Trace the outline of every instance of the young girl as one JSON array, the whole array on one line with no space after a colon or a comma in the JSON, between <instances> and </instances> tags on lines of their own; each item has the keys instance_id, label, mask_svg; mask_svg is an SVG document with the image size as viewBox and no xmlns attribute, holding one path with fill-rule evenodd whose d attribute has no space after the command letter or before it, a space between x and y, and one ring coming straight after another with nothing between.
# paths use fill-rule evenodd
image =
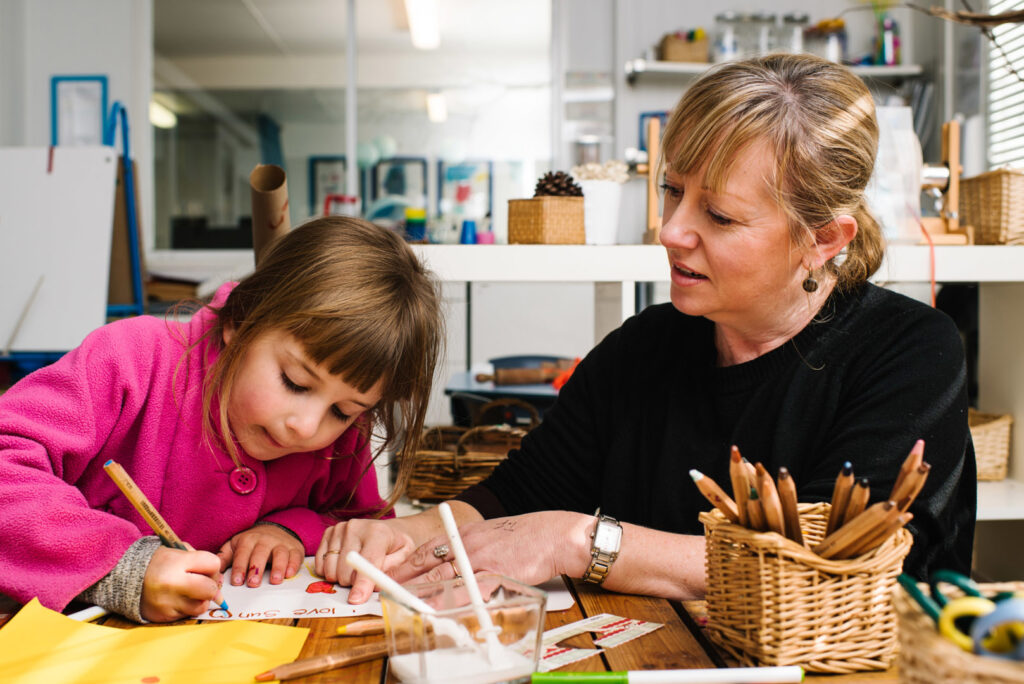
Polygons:
<instances>
[{"instance_id":1,"label":"young girl","mask_svg":"<svg viewBox=\"0 0 1024 684\"><path fill-rule=\"evenodd\" d=\"M78 597L140 621L168 621L201 614L220 589L221 573L231 564L231 583L258 586L268 565L271 584L296 574L305 555L315 553L324 531L333 523L353 517L386 515L407 481L412 459L402 459L392 499L380 499L372 461L402 433L413 451L421 429L443 332L436 284L399 236L359 220L334 216L310 221L279 240L247 279L220 287L212 302L183 324L147 317L120 320L98 329L56 363L27 376L0 397L0 591L23 603L34 597L57 611ZM109 458L121 464L177 533L197 550L185 551L163 547L102 467ZM382 442L374 454L369 447L373 429Z\"/></svg>"}]
</instances>

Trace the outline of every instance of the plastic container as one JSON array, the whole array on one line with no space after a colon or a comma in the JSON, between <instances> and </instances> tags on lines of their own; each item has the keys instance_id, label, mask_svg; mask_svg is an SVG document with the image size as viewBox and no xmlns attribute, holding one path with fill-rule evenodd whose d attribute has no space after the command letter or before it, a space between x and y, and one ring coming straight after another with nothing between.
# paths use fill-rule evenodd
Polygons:
<instances>
[{"instance_id":1,"label":"plastic container","mask_svg":"<svg viewBox=\"0 0 1024 684\"><path fill-rule=\"evenodd\" d=\"M730 10L719 14L715 16L714 37L712 52L712 62L719 63L735 60L742 57L739 39L740 26L742 22L742 16L736 12Z\"/></svg>"},{"instance_id":2,"label":"plastic container","mask_svg":"<svg viewBox=\"0 0 1024 684\"><path fill-rule=\"evenodd\" d=\"M460 242L462 244L476 244L476 221L472 219L465 219L462 223Z\"/></svg>"},{"instance_id":3,"label":"plastic container","mask_svg":"<svg viewBox=\"0 0 1024 684\"><path fill-rule=\"evenodd\" d=\"M752 56L768 54L775 50L776 14L769 12L759 11L750 15L747 21L748 27L744 34L748 36L749 44L740 48L746 56Z\"/></svg>"},{"instance_id":4,"label":"plastic container","mask_svg":"<svg viewBox=\"0 0 1024 684\"><path fill-rule=\"evenodd\" d=\"M405 586L415 595L437 610L436 614L426 615L397 601L386 591L380 592L388 648L390 673L403 684L484 684L527 678L536 670L545 622L546 592L500 575L481 574L476 576L487 612L496 630L497 648L490 649L462 579Z\"/></svg>"},{"instance_id":5,"label":"plastic container","mask_svg":"<svg viewBox=\"0 0 1024 684\"><path fill-rule=\"evenodd\" d=\"M405 208L405 234L407 240L415 242L426 241L426 212L424 208Z\"/></svg>"},{"instance_id":6,"label":"plastic container","mask_svg":"<svg viewBox=\"0 0 1024 684\"><path fill-rule=\"evenodd\" d=\"M783 15L782 20L775 43L777 50L796 54L804 52L804 33L809 23L809 15L805 12L790 12Z\"/></svg>"}]
</instances>

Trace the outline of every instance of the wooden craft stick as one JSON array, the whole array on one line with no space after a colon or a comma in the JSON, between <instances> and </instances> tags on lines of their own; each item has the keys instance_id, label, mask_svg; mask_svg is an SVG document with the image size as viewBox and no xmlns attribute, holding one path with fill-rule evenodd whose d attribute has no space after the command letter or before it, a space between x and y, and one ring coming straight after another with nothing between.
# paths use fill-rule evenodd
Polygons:
<instances>
[{"instance_id":1,"label":"wooden craft stick","mask_svg":"<svg viewBox=\"0 0 1024 684\"><path fill-rule=\"evenodd\" d=\"M757 463L755 467L757 474L757 488L767 528L781 535L785 535L785 529L783 521L783 514L781 504L777 490L771 476L761 463Z\"/></svg>"},{"instance_id":2,"label":"wooden craft stick","mask_svg":"<svg viewBox=\"0 0 1024 684\"><path fill-rule=\"evenodd\" d=\"M866 507L870 497L870 492L869 479L865 477L857 479L850 496L849 501L845 510L843 518L844 521L854 520Z\"/></svg>"},{"instance_id":3,"label":"wooden craft stick","mask_svg":"<svg viewBox=\"0 0 1024 684\"><path fill-rule=\"evenodd\" d=\"M894 499L902 512L906 512L923 487L931 467L927 462L922 462L920 466L906 477L903 482L900 489L894 493L900 498Z\"/></svg>"},{"instance_id":4,"label":"wooden craft stick","mask_svg":"<svg viewBox=\"0 0 1024 684\"><path fill-rule=\"evenodd\" d=\"M359 636L375 634L380 634L384 632L384 621L382 618L361 620L338 627L336 631L337 635L342 636Z\"/></svg>"},{"instance_id":5,"label":"wooden craft stick","mask_svg":"<svg viewBox=\"0 0 1024 684\"><path fill-rule=\"evenodd\" d=\"M757 531L763 531L767 530L767 525L763 509L756 489L752 484L748 496L748 513L749 527Z\"/></svg>"},{"instance_id":6,"label":"wooden craft stick","mask_svg":"<svg viewBox=\"0 0 1024 684\"><path fill-rule=\"evenodd\" d=\"M819 544L812 549L816 553L823 558L828 559L834 558L840 553L848 550L863 542L865 538L874 535L880 527L884 526L899 515L899 511L894 501L883 501L869 507L856 518L843 525L839 530L828 536Z\"/></svg>"},{"instance_id":7,"label":"wooden craft stick","mask_svg":"<svg viewBox=\"0 0 1024 684\"><path fill-rule=\"evenodd\" d=\"M387 643L382 641L353 647L339 652L306 658L278 666L255 676L255 681L262 681L289 680L383 657L387 654Z\"/></svg>"},{"instance_id":8,"label":"wooden craft stick","mask_svg":"<svg viewBox=\"0 0 1024 684\"><path fill-rule=\"evenodd\" d=\"M747 479L745 466L743 466L742 457L737 446L733 445L731 449L730 462L730 476L740 524L746 527L749 523L747 506L750 484Z\"/></svg>"},{"instance_id":9,"label":"wooden craft stick","mask_svg":"<svg viewBox=\"0 0 1024 684\"><path fill-rule=\"evenodd\" d=\"M778 474L778 489L782 506L785 535L800 545L804 545L797 504L797 493L794 481L786 467L780 467Z\"/></svg>"},{"instance_id":10,"label":"wooden craft stick","mask_svg":"<svg viewBox=\"0 0 1024 684\"><path fill-rule=\"evenodd\" d=\"M830 513L826 529L826 537L840 528L844 521L843 517L848 503L851 490L854 483L852 464L848 461L843 464L840 474L837 477L834 487L831 503Z\"/></svg>"},{"instance_id":11,"label":"wooden craft stick","mask_svg":"<svg viewBox=\"0 0 1024 684\"><path fill-rule=\"evenodd\" d=\"M899 501L895 496L896 491L900 488L903 482L908 475L919 467L923 461L924 440L918 438L907 457L902 464L889 497L890 500Z\"/></svg>"},{"instance_id":12,"label":"wooden craft stick","mask_svg":"<svg viewBox=\"0 0 1024 684\"><path fill-rule=\"evenodd\" d=\"M699 471L692 469L689 471L691 477L703 495L710 502L728 518L732 523L739 524L739 519L738 512L736 504L712 479L704 475Z\"/></svg>"},{"instance_id":13,"label":"wooden craft stick","mask_svg":"<svg viewBox=\"0 0 1024 684\"><path fill-rule=\"evenodd\" d=\"M837 558L852 558L862 555L879 547L891 536L899 529L904 526L913 519L913 513L905 512L899 514L895 519L879 530L873 535L865 539L859 544L851 548L845 555L837 556Z\"/></svg>"}]
</instances>

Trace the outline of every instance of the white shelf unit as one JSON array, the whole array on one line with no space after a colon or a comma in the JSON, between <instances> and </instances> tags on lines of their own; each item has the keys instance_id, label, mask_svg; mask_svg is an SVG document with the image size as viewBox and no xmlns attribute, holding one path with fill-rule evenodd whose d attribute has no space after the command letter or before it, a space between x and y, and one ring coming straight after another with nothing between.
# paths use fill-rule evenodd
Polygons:
<instances>
[{"instance_id":1,"label":"white shelf unit","mask_svg":"<svg viewBox=\"0 0 1024 684\"><path fill-rule=\"evenodd\" d=\"M638 58L629 60L625 64L625 73L628 83L633 84L638 78L646 76L677 77L699 75L715 65L711 63L677 62L655 61ZM920 76L923 72L922 66L917 64L878 66L852 66L851 70L862 78L883 79L895 79Z\"/></svg>"}]
</instances>

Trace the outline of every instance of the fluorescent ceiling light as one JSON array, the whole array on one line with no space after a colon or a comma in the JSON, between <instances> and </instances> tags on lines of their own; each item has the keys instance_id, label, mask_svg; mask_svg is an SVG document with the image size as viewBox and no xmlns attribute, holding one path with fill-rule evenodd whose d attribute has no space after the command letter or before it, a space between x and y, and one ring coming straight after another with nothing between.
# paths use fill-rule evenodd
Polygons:
<instances>
[{"instance_id":1,"label":"fluorescent ceiling light","mask_svg":"<svg viewBox=\"0 0 1024 684\"><path fill-rule=\"evenodd\" d=\"M429 121L436 123L447 121L447 109L446 100L444 94L438 92L436 93L427 93L426 100L427 112Z\"/></svg>"},{"instance_id":2,"label":"fluorescent ceiling light","mask_svg":"<svg viewBox=\"0 0 1024 684\"><path fill-rule=\"evenodd\" d=\"M405 7L412 43L415 48L427 50L438 48L440 44L439 21L439 0L405 0Z\"/></svg>"},{"instance_id":3,"label":"fluorescent ceiling light","mask_svg":"<svg viewBox=\"0 0 1024 684\"><path fill-rule=\"evenodd\" d=\"M177 121L176 115L169 109L155 100L151 100L149 107L149 117L151 124L157 127L168 129L176 127Z\"/></svg>"}]
</instances>

